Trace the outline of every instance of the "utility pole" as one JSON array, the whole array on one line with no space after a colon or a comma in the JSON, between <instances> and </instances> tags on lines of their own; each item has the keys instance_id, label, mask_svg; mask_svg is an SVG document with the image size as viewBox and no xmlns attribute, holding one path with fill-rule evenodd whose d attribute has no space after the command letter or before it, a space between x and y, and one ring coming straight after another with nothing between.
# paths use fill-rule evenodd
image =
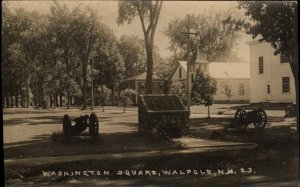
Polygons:
<instances>
[{"instance_id":1,"label":"utility pole","mask_svg":"<svg viewBox=\"0 0 300 187\"><path fill-rule=\"evenodd\" d=\"M94 110L94 92L93 77L93 71L94 65L93 61L94 61L92 58L91 63L91 109Z\"/></svg>"},{"instance_id":2,"label":"utility pole","mask_svg":"<svg viewBox=\"0 0 300 187\"><path fill-rule=\"evenodd\" d=\"M187 109L190 110L190 87L189 83L190 77L190 35L193 34L195 35L199 33L193 32L191 32L190 29L190 18L189 14L187 18L188 20L188 28L187 32L180 32L183 34L187 35L188 44L187 47L187 80L186 78L187 85L186 89L187 101Z\"/></svg>"}]
</instances>

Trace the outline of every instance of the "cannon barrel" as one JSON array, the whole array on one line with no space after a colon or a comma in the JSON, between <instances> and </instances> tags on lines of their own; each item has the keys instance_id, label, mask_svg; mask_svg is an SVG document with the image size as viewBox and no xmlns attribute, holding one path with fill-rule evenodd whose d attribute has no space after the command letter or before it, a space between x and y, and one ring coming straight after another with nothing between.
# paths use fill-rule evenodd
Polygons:
<instances>
[{"instance_id":1,"label":"cannon barrel","mask_svg":"<svg viewBox=\"0 0 300 187\"><path fill-rule=\"evenodd\" d=\"M64 134L68 137L77 136L79 135L88 128L89 128L89 132L90 136L94 139L97 139L99 134L99 123L97 115L95 113L91 113L91 115L86 115L74 118L73 121L71 118L68 114L65 114L63 118L63 130ZM72 121L76 124L72 125Z\"/></svg>"}]
</instances>

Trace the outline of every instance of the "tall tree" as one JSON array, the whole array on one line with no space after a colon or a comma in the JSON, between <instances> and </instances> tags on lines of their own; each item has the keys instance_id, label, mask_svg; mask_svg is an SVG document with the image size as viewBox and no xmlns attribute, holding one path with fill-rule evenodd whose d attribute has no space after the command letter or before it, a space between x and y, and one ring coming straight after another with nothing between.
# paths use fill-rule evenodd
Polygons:
<instances>
[{"instance_id":1,"label":"tall tree","mask_svg":"<svg viewBox=\"0 0 300 187\"><path fill-rule=\"evenodd\" d=\"M134 76L143 72L146 70L146 53L144 43L144 41L136 36L130 35L124 35L122 36L121 36L119 41L118 44L119 51L122 56L124 61L125 69L124 75L125 77L129 77Z\"/></svg>"},{"instance_id":2,"label":"tall tree","mask_svg":"<svg viewBox=\"0 0 300 187\"><path fill-rule=\"evenodd\" d=\"M298 70L297 65L298 67L298 31L297 2L283 1L278 2L264 1L246 1L242 2L239 2L239 8L245 8L245 15L249 17L250 21L244 25L247 30L247 33L252 35L254 38L258 37L260 41L265 41L270 43L275 50L275 55L281 53L286 55L289 57L289 61L295 79L296 79Z\"/></svg>"},{"instance_id":3,"label":"tall tree","mask_svg":"<svg viewBox=\"0 0 300 187\"><path fill-rule=\"evenodd\" d=\"M111 29L104 25L102 25L97 34L98 41L94 51L95 52L93 60L94 60L95 76L94 75L95 82L95 86L105 85L112 90L112 95L111 100L114 105L115 100L116 86L120 83L122 74L124 70L124 62L119 50L117 43L117 39L113 33Z\"/></svg>"},{"instance_id":4,"label":"tall tree","mask_svg":"<svg viewBox=\"0 0 300 187\"><path fill-rule=\"evenodd\" d=\"M41 26L42 21L41 20L45 17L35 12L29 12L22 9L18 9L14 11L9 10L5 5L4 8L4 12L2 16L3 20L2 25L3 26L2 33L3 40L2 41L3 46L2 53L2 59L3 71L4 77L3 82L10 85L6 85L5 90L9 90L10 94L11 95L15 94L15 99L18 101L19 93L27 92L22 95L26 95L26 104L27 108L29 106L30 98L29 82L35 65L35 61L37 56L37 52L40 48L41 40L38 39L40 32L44 27ZM23 106L25 105L23 102L21 102ZM23 99L25 97L20 97Z\"/></svg>"},{"instance_id":5,"label":"tall tree","mask_svg":"<svg viewBox=\"0 0 300 187\"><path fill-rule=\"evenodd\" d=\"M76 44L74 38L76 31L71 28L75 25L71 25L76 17L76 12L79 7L74 8L71 12L66 6L67 5L62 5L55 1L50 7L49 22L49 27L48 29L52 34L53 45L54 53L57 52L57 57L60 61L58 69L58 75L57 77L60 83L59 89L61 94L67 95L67 108L70 109L71 97L74 96L82 96L82 91L80 88L80 81L81 73L79 70L81 65L80 61L76 52Z\"/></svg>"},{"instance_id":6,"label":"tall tree","mask_svg":"<svg viewBox=\"0 0 300 187\"><path fill-rule=\"evenodd\" d=\"M163 2L159 0L153 1L146 1L140 0L136 1L119 1L119 15L117 21L119 25L126 22L130 24L137 15L140 19L144 35L144 39L147 56L147 67L146 88L146 92L150 94L152 93L152 87L153 65L153 49L154 37L161 10Z\"/></svg>"},{"instance_id":7,"label":"tall tree","mask_svg":"<svg viewBox=\"0 0 300 187\"><path fill-rule=\"evenodd\" d=\"M98 30L101 25L100 26L99 21L97 18L95 14L91 9L87 8L84 10L77 8L76 11L72 12L75 17L72 21L71 25L71 29L76 32L74 32L74 38L72 38L76 44L76 53L78 53L78 56L81 62L82 77L83 99L83 109L87 109L88 95L88 82L89 84L88 77L88 68L90 64L90 60L91 60L94 48L97 41L95 37Z\"/></svg>"},{"instance_id":8,"label":"tall tree","mask_svg":"<svg viewBox=\"0 0 300 187\"><path fill-rule=\"evenodd\" d=\"M289 63L295 80L296 94L296 100L299 104L299 88L298 65L298 3L290 1L278 1L274 2L268 1L246 1L244 2L239 2L239 8L243 8L246 12L245 11L245 15L249 17L250 21L244 25L248 33L252 34L253 38L259 37L259 41L265 41L270 43L275 50L275 55L280 53L286 55L289 59ZM299 135L299 115L297 118L297 130ZM298 103L296 110L298 115L299 111L299 105Z\"/></svg>"},{"instance_id":9,"label":"tall tree","mask_svg":"<svg viewBox=\"0 0 300 187\"><path fill-rule=\"evenodd\" d=\"M238 31L242 28L243 22L242 20L237 22L233 18L235 14L228 10L223 12L204 14L193 15L187 16L182 20L176 19L170 22L168 27L165 31L165 35L169 37L171 42L170 48L175 54L179 55L182 59L186 59L187 51L187 39L185 35L180 32L183 31L188 30L188 27L196 33L196 35L191 35L190 38L191 45L191 50L194 55L194 59L196 56L197 48L201 52L203 56L207 58L208 61L216 61L221 59L228 58L231 50L239 36L239 32Z\"/></svg>"}]
</instances>

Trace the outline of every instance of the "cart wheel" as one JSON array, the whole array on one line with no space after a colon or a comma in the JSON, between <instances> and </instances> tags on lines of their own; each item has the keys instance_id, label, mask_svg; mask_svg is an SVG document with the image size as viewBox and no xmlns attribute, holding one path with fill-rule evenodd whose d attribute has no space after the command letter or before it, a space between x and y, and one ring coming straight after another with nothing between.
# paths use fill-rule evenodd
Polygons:
<instances>
[{"instance_id":1,"label":"cart wheel","mask_svg":"<svg viewBox=\"0 0 300 187\"><path fill-rule=\"evenodd\" d=\"M95 113L91 113L89 121L89 132L92 138L94 139L98 138L99 132L99 124L97 116Z\"/></svg>"},{"instance_id":2,"label":"cart wheel","mask_svg":"<svg viewBox=\"0 0 300 187\"><path fill-rule=\"evenodd\" d=\"M66 136L70 136L71 134L71 130L72 126L71 123L71 119L69 115L65 114L63 118L63 131Z\"/></svg>"},{"instance_id":3,"label":"cart wheel","mask_svg":"<svg viewBox=\"0 0 300 187\"><path fill-rule=\"evenodd\" d=\"M244 109L238 109L235 114L235 117L234 117L236 125L238 125L238 128L241 130L245 130L247 128L248 124L246 123L247 113Z\"/></svg>"},{"instance_id":4,"label":"cart wheel","mask_svg":"<svg viewBox=\"0 0 300 187\"><path fill-rule=\"evenodd\" d=\"M256 111L257 119L257 121L253 123L255 128L261 130L263 130L265 127L267 123L267 116L265 111L261 109L260 109Z\"/></svg>"}]
</instances>

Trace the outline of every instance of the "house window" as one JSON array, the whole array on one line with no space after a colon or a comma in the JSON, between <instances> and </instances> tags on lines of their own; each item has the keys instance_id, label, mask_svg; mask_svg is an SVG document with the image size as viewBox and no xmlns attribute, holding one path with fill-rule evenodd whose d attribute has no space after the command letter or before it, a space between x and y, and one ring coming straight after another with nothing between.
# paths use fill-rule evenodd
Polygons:
<instances>
[{"instance_id":1,"label":"house window","mask_svg":"<svg viewBox=\"0 0 300 187\"><path fill-rule=\"evenodd\" d=\"M290 92L290 78L288 77L282 77L282 91L283 93L287 93Z\"/></svg>"},{"instance_id":2,"label":"house window","mask_svg":"<svg viewBox=\"0 0 300 187\"><path fill-rule=\"evenodd\" d=\"M145 82L140 82L140 88L143 89L145 88Z\"/></svg>"},{"instance_id":3,"label":"house window","mask_svg":"<svg viewBox=\"0 0 300 187\"><path fill-rule=\"evenodd\" d=\"M179 71L179 78L182 78L182 70L180 66Z\"/></svg>"},{"instance_id":4,"label":"house window","mask_svg":"<svg viewBox=\"0 0 300 187\"><path fill-rule=\"evenodd\" d=\"M286 53L282 53L281 55L280 53L280 63L288 63L289 61L288 55Z\"/></svg>"},{"instance_id":5,"label":"house window","mask_svg":"<svg viewBox=\"0 0 300 187\"><path fill-rule=\"evenodd\" d=\"M270 85L267 85L267 93L270 94Z\"/></svg>"},{"instance_id":6,"label":"house window","mask_svg":"<svg viewBox=\"0 0 300 187\"><path fill-rule=\"evenodd\" d=\"M159 85L160 89L164 89L164 82L159 82Z\"/></svg>"},{"instance_id":7,"label":"house window","mask_svg":"<svg viewBox=\"0 0 300 187\"><path fill-rule=\"evenodd\" d=\"M244 83L240 83L239 86L239 95L244 95L245 94L244 89Z\"/></svg>"},{"instance_id":8,"label":"house window","mask_svg":"<svg viewBox=\"0 0 300 187\"><path fill-rule=\"evenodd\" d=\"M259 57L259 74L263 74L264 72L263 61L263 57Z\"/></svg>"}]
</instances>

